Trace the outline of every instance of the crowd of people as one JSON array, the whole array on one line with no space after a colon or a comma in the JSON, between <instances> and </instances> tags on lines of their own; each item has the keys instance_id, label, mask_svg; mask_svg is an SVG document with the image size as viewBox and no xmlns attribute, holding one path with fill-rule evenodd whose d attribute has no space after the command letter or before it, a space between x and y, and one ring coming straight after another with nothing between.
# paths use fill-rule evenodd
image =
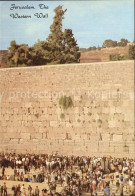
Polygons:
<instances>
[{"instance_id":1,"label":"crowd of people","mask_svg":"<svg viewBox=\"0 0 135 196\"><path fill-rule=\"evenodd\" d=\"M100 192L104 195L118 195L122 196L126 194L134 196L135 194L135 160L133 159L123 158L123 159L108 157L93 157L65 156L61 156L57 154L53 155L42 154L38 155L32 154L18 154L12 153L6 154L2 153L4 154L0 154L0 163L1 173L0 180L4 180L4 184L0 182L0 196L4 196L8 195L8 188L6 184L6 180L16 181L19 184L12 187L12 195L17 196L40 196L38 195L47 196L81 196L88 192L88 195L95 196ZM37 185L34 189L31 183L43 183L43 187L42 191ZM13 175L7 175L6 172L7 168L11 168ZM18 181L23 182L28 182L29 184L27 190L24 184L20 185ZM61 187L59 191L57 189L58 186ZM48 188L44 188L46 183L47 187ZM115 192L114 190L112 187L115 187Z\"/></svg>"}]
</instances>

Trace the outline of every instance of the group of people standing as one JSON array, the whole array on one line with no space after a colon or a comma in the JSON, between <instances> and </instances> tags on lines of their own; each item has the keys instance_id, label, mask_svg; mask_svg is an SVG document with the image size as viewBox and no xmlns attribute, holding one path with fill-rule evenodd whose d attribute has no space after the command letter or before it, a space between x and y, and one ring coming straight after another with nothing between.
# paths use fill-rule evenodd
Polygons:
<instances>
[{"instance_id":1,"label":"group of people standing","mask_svg":"<svg viewBox=\"0 0 135 196\"><path fill-rule=\"evenodd\" d=\"M12 187L12 191L14 196L22 195L35 196L43 195L44 196L53 196L57 195L62 196L79 196L83 195L87 193L92 196L96 196L99 192L105 195L117 195L123 196L124 194L129 195L135 195L135 160L126 158L121 159L117 158L107 157L89 157L81 156L83 157L75 156L61 156L57 154L53 155L42 154L38 155L34 154L6 154L2 153L4 154L0 154L1 180L7 181L5 180L23 181L31 183L26 189L24 185L16 185ZM1 195L3 196L7 195L7 188L5 183L1 188ZM33 189L33 183L43 183L43 187L42 189L37 186ZM13 171L13 175L6 174L6 169L10 167ZM46 184L48 186L44 188Z\"/></svg>"}]
</instances>

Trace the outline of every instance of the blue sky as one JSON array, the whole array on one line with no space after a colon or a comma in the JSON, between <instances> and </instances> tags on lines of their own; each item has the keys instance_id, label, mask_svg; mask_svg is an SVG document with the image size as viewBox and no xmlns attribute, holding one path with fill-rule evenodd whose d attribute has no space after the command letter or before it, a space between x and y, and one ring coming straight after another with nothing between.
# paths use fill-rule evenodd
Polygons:
<instances>
[{"instance_id":1,"label":"blue sky","mask_svg":"<svg viewBox=\"0 0 135 196\"><path fill-rule=\"evenodd\" d=\"M15 40L19 44L25 43L31 46L38 40L45 40L50 32L49 28L53 21L54 12L53 11L55 7L59 5L63 5L63 9L67 9L67 12L65 14L65 18L63 21L63 30L66 28L72 29L74 36L78 43L79 47L85 47L87 48L91 46L101 46L104 40L109 39L118 41L122 38L125 38L132 42L134 39L134 0L107 0L105 1L100 0L96 1L20 1L0 1L0 51L8 48L12 40ZM15 4L17 6L25 6L27 5L35 7L35 10L10 10L11 4ZM14 19L9 15L12 13L14 14L17 13L20 15L32 15L32 19ZM44 18L38 19L33 17L34 13L41 13L41 12L45 14L48 13L48 18ZM50 8L47 10L43 10L39 9L39 4L44 4Z\"/></svg>"}]
</instances>

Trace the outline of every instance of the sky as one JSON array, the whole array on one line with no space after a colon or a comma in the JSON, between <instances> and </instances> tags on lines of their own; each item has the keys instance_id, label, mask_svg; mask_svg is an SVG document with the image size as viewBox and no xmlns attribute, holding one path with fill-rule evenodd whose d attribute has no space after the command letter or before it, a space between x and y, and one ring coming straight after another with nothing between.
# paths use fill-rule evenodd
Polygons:
<instances>
[{"instance_id":1,"label":"sky","mask_svg":"<svg viewBox=\"0 0 135 196\"><path fill-rule=\"evenodd\" d=\"M31 46L39 40L46 40L49 34L50 30L49 28L53 21L54 14L53 10L59 5L63 5L63 9L67 9L67 12L65 14L63 22L63 29L72 29L74 36L77 41L79 47L83 48L87 48L91 46L101 46L105 40L110 39L118 41L122 38L127 38L131 43L134 39L134 0L109 0L69 1L21 1L0 1L0 50L6 50L10 45L10 41L15 40L19 44L27 44ZM36 9L22 9L10 10L11 4L15 4L15 6L34 6ZM9 14L27 15L31 15L32 18L13 19ZM36 18L33 14L38 13L48 14L48 18ZM49 8L47 9L40 9L38 4L43 4Z\"/></svg>"}]
</instances>

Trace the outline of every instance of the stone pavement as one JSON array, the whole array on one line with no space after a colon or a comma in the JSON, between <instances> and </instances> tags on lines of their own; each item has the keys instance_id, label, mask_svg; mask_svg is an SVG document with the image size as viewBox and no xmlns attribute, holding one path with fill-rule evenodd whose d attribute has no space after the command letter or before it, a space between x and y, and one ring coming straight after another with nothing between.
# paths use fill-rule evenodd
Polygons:
<instances>
[{"instance_id":1,"label":"stone pavement","mask_svg":"<svg viewBox=\"0 0 135 196\"><path fill-rule=\"evenodd\" d=\"M11 189L13 185L17 185L19 184L22 185L23 183L26 189L26 193L27 192L28 186L31 185L34 190L36 186L38 186L40 190L40 196L43 188L44 190L45 188L47 189L49 188L47 184L45 183L31 183L27 182L15 181L6 181L0 180L0 186L1 184L2 186L5 181L8 188L8 196L12 196L13 194L12 190ZM120 193L117 193L116 195L116 189L115 182L112 186L111 184L111 194L114 193L115 193L115 196L120 196ZM59 193L62 189L63 188L59 185L57 185L57 190ZM99 191L97 191L98 196L103 196L104 194L103 192ZM128 196L131 195L126 193L126 189L124 186L124 196ZM90 196L90 193L83 193L82 196Z\"/></svg>"}]
</instances>

